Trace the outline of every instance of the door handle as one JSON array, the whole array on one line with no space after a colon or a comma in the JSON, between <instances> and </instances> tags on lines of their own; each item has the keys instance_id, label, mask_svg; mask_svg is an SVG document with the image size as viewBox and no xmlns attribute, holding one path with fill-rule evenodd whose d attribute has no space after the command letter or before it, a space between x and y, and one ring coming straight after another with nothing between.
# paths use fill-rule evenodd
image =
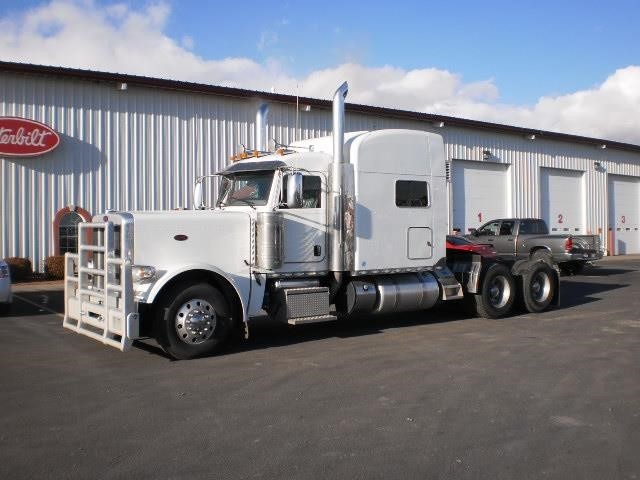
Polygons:
<instances>
[{"instance_id":1,"label":"door handle","mask_svg":"<svg viewBox=\"0 0 640 480\"><path fill-rule=\"evenodd\" d=\"M432 247L432 245L431 241L427 241L427 246Z\"/></svg>"}]
</instances>

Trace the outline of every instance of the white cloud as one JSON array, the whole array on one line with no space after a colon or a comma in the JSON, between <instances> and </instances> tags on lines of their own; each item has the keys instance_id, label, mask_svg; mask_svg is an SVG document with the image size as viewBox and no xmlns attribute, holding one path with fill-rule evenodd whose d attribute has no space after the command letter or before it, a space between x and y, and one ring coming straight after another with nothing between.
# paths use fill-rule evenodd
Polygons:
<instances>
[{"instance_id":1,"label":"white cloud","mask_svg":"<svg viewBox=\"0 0 640 480\"><path fill-rule=\"evenodd\" d=\"M330 98L336 86L346 79L350 84L349 102L434 113L624 141L640 144L640 131L636 121L640 113L640 66L629 66L615 71L599 86L565 95L543 97L533 106L508 105L499 103L499 90L494 79L468 83L457 73L433 68L425 68L409 70L393 66L370 67L355 63L347 63L326 69L314 71L300 79L288 74L282 63L274 59L258 62L249 58L206 59L193 53L193 39L187 35L179 39L170 38L164 31L171 12L167 3L157 2L138 10L119 2L102 7L91 0L54 0L16 15L0 18L0 60L128 73L269 91L273 85L277 93L294 93L300 84L299 95L322 98ZM257 49L264 51L279 41L277 34L265 30L256 40Z\"/></svg>"}]
</instances>

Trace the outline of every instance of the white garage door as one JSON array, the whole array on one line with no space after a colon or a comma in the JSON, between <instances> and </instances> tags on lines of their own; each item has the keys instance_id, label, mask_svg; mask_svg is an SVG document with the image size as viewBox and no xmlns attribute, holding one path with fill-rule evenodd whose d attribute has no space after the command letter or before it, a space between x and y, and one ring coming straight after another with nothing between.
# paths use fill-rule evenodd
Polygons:
<instances>
[{"instance_id":1,"label":"white garage door","mask_svg":"<svg viewBox=\"0 0 640 480\"><path fill-rule=\"evenodd\" d=\"M453 195L452 229L459 228L462 233L467 233L470 228L477 228L482 224L493 219L506 217L510 216L510 204L508 197L507 165L471 161L453 160L452 165L452 185Z\"/></svg>"},{"instance_id":2,"label":"white garage door","mask_svg":"<svg viewBox=\"0 0 640 480\"><path fill-rule=\"evenodd\" d=\"M585 205L583 172L577 171L548 168L541 168L541 208L542 218L546 221L551 233L584 233L585 216L584 211Z\"/></svg>"},{"instance_id":3,"label":"white garage door","mask_svg":"<svg viewBox=\"0 0 640 480\"><path fill-rule=\"evenodd\" d=\"M609 224L610 234L609 239L613 244L608 247L615 255L640 253L640 178L610 175L608 184L609 190L608 198L609 204Z\"/></svg>"}]
</instances>

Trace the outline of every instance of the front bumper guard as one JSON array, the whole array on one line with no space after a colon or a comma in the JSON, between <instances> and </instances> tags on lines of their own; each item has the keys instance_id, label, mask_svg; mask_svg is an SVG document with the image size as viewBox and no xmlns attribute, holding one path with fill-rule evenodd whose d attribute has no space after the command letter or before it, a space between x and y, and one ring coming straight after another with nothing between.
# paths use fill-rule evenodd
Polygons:
<instances>
[{"instance_id":1,"label":"front bumper guard","mask_svg":"<svg viewBox=\"0 0 640 480\"><path fill-rule=\"evenodd\" d=\"M114 224L112 222L79 224L79 240L78 254L65 254L64 294L65 312L63 327L124 351L128 350L139 335L139 317L135 307L131 270L131 263L127 258L116 257ZM93 234L99 240L94 244L87 241L89 230L93 230Z\"/></svg>"}]
</instances>

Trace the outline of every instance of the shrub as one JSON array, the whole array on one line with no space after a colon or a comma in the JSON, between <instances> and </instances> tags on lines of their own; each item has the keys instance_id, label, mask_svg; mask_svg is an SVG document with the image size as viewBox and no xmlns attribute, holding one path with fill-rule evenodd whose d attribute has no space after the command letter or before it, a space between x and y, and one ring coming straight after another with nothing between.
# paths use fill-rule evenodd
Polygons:
<instances>
[{"instance_id":1,"label":"shrub","mask_svg":"<svg viewBox=\"0 0 640 480\"><path fill-rule=\"evenodd\" d=\"M64 278L64 257L62 254L57 256L50 256L45 258L44 265L44 270L47 276L52 279L58 280Z\"/></svg>"},{"instance_id":2,"label":"shrub","mask_svg":"<svg viewBox=\"0 0 640 480\"><path fill-rule=\"evenodd\" d=\"M16 282L28 280L33 274L32 264L30 260L26 258L16 257L10 257L5 259L5 260L9 267L12 282Z\"/></svg>"}]
</instances>

